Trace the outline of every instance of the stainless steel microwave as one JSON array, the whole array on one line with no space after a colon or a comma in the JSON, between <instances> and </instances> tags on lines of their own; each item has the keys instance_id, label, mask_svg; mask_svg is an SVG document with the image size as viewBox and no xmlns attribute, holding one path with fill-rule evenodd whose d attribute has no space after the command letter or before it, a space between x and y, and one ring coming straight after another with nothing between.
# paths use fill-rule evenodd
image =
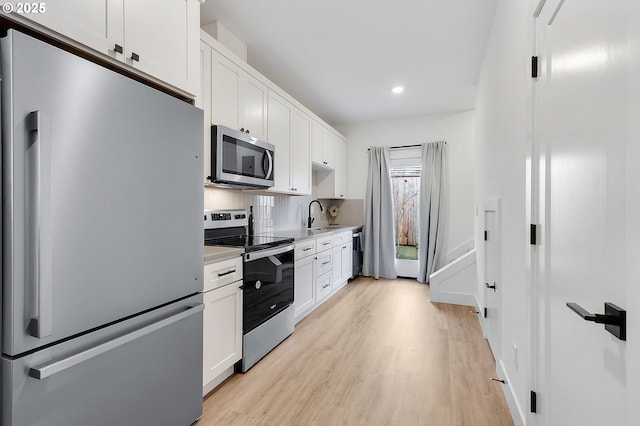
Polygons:
<instances>
[{"instance_id":1,"label":"stainless steel microwave","mask_svg":"<svg viewBox=\"0 0 640 426\"><path fill-rule=\"evenodd\" d=\"M213 125L211 129L211 174L210 179L213 183L238 188L268 188L274 186L274 172L275 146L243 132L219 125Z\"/></svg>"}]
</instances>

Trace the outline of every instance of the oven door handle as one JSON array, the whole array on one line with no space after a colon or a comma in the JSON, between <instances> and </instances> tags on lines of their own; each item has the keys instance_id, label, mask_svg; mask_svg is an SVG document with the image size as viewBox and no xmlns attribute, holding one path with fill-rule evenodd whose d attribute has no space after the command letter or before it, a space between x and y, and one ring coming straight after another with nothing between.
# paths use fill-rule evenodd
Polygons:
<instances>
[{"instance_id":1,"label":"oven door handle","mask_svg":"<svg viewBox=\"0 0 640 426\"><path fill-rule=\"evenodd\" d=\"M245 253L244 258L244 263L267 257L285 253L289 251L294 251L294 245L287 245L287 246L253 252Z\"/></svg>"}]
</instances>

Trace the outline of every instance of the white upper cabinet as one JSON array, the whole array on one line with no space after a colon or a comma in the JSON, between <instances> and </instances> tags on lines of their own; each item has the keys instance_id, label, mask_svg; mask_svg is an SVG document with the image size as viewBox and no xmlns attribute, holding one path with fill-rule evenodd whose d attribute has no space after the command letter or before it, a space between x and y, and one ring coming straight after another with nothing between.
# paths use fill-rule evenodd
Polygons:
<instances>
[{"instance_id":1,"label":"white upper cabinet","mask_svg":"<svg viewBox=\"0 0 640 426\"><path fill-rule=\"evenodd\" d=\"M246 132L259 139L267 140L267 87L258 80L250 75L233 62L213 49L212 58L212 92L211 96L212 104L211 116L212 124L220 124L230 128Z\"/></svg>"},{"instance_id":2,"label":"white upper cabinet","mask_svg":"<svg viewBox=\"0 0 640 426\"><path fill-rule=\"evenodd\" d=\"M274 168L274 186L272 190L280 192L294 191L290 185L290 157L291 121L292 105L280 96L273 92L269 91L268 98L268 142L275 145Z\"/></svg>"},{"instance_id":3,"label":"white upper cabinet","mask_svg":"<svg viewBox=\"0 0 640 426\"><path fill-rule=\"evenodd\" d=\"M323 126L319 122L314 121L312 125L312 134L311 139L312 151L312 160L314 163L321 164L327 166L324 164L323 149L323 138L325 130Z\"/></svg>"},{"instance_id":4,"label":"white upper cabinet","mask_svg":"<svg viewBox=\"0 0 640 426\"><path fill-rule=\"evenodd\" d=\"M46 4L46 11L42 13L23 15L29 19L97 51L119 59L123 59L123 52L118 53L114 50L115 45L124 46L124 0L96 0L92 1L80 0L57 0Z\"/></svg>"},{"instance_id":5,"label":"white upper cabinet","mask_svg":"<svg viewBox=\"0 0 640 426\"><path fill-rule=\"evenodd\" d=\"M211 124L222 125L230 128L240 130L239 99L240 75L242 71L238 66L219 53L214 50L211 55L212 59L211 92L210 96L211 100Z\"/></svg>"},{"instance_id":6,"label":"white upper cabinet","mask_svg":"<svg viewBox=\"0 0 640 426\"><path fill-rule=\"evenodd\" d=\"M200 2L193 0L164 0L160 6L156 0L125 0L124 5L124 22L125 38L124 53L126 63L192 94L197 94L198 80L199 13L200 7Z\"/></svg>"},{"instance_id":7,"label":"white upper cabinet","mask_svg":"<svg viewBox=\"0 0 640 426\"><path fill-rule=\"evenodd\" d=\"M326 168L335 168L335 162L336 158L335 149L336 141L339 140L337 136L323 125L314 121L312 133L312 161Z\"/></svg>"},{"instance_id":8,"label":"white upper cabinet","mask_svg":"<svg viewBox=\"0 0 640 426\"><path fill-rule=\"evenodd\" d=\"M275 163L275 184L271 191L291 193L297 195L311 195L311 154L310 150L311 126L311 119L302 111L281 96L269 90L268 99L268 141L276 146Z\"/></svg>"},{"instance_id":9,"label":"white upper cabinet","mask_svg":"<svg viewBox=\"0 0 640 426\"><path fill-rule=\"evenodd\" d=\"M191 95L196 95L198 88L198 59L200 2L196 0L165 0L160 7L155 0L96 0L92 1L80 0L57 0L46 4L46 12L41 14L28 14L27 18L98 52L123 62L161 81L169 84Z\"/></svg>"},{"instance_id":10,"label":"white upper cabinet","mask_svg":"<svg viewBox=\"0 0 640 426\"><path fill-rule=\"evenodd\" d=\"M294 107L292 114L290 158L290 182L294 192L302 194L311 194L311 179L312 175L311 166L311 118L302 111Z\"/></svg>"},{"instance_id":11,"label":"white upper cabinet","mask_svg":"<svg viewBox=\"0 0 640 426\"><path fill-rule=\"evenodd\" d=\"M336 198L345 198L346 194L346 159L347 155L346 142L340 139L336 138L334 142L335 166L334 170L335 178L335 192L334 194Z\"/></svg>"},{"instance_id":12,"label":"white upper cabinet","mask_svg":"<svg viewBox=\"0 0 640 426\"><path fill-rule=\"evenodd\" d=\"M267 95L268 91L266 86L258 80L246 73L241 74L239 95L240 111L240 129L244 128L244 131L260 139L264 140L267 135Z\"/></svg>"}]
</instances>

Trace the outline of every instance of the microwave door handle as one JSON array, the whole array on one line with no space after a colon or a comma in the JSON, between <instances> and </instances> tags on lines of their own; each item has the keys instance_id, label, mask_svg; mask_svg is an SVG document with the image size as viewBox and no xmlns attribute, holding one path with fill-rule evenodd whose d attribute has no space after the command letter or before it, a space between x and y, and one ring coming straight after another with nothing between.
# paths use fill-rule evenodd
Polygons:
<instances>
[{"instance_id":1,"label":"microwave door handle","mask_svg":"<svg viewBox=\"0 0 640 426\"><path fill-rule=\"evenodd\" d=\"M266 157L267 157L269 161L268 170L265 176L266 179L270 179L272 177L273 165L273 158L270 151L269 150L265 150ZM264 160L263 163L264 165Z\"/></svg>"}]
</instances>

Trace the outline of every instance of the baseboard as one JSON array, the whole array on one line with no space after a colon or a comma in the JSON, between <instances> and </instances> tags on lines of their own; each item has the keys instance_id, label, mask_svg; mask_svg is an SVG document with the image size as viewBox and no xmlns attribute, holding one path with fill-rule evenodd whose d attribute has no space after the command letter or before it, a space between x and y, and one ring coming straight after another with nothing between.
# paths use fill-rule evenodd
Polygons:
<instances>
[{"instance_id":1,"label":"baseboard","mask_svg":"<svg viewBox=\"0 0 640 426\"><path fill-rule=\"evenodd\" d=\"M215 389L220 385L226 380L234 374L234 366L231 366L224 371L211 381L207 384L203 386L203 397L204 397Z\"/></svg>"},{"instance_id":2,"label":"baseboard","mask_svg":"<svg viewBox=\"0 0 640 426\"><path fill-rule=\"evenodd\" d=\"M503 392L511 414L511 416L515 426L525 426L525 418L526 418L521 405L518 401L510 379L501 360L496 363L496 372L499 378L504 379L506 383L502 386Z\"/></svg>"},{"instance_id":3,"label":"baseboard","mask_svg":"<svg viewBox=\"0 0 640 426\"><path fill-rule=\"evenodd\" d=\"M436 297L437 300L434 300L433 295L431 299L432 302L452 304L459 305L463 305L473 307L476 305L475 295L466 293L450 292L440 292Z\"/></svg>"}]
</instances>

